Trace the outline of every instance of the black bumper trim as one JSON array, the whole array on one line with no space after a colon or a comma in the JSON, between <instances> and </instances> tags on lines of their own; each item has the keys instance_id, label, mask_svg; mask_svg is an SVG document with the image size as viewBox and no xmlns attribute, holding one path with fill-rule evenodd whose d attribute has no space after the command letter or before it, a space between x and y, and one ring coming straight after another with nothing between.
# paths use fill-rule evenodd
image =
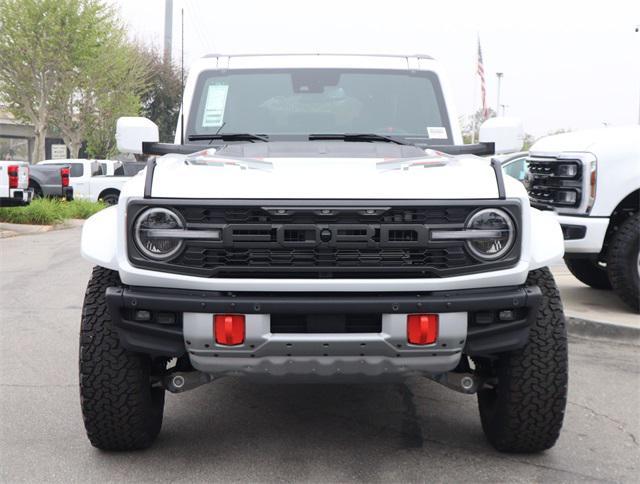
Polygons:
<instances>
[{"instance_id":1,"label":"black bumper trim","mask_svg":"<svg viewBox=\"0 0 640 484\"><path fill-rule=\"evenodd\" d=\"M335 314L382 313L469 312L468 332L465 353L471 356L488 355L521 347L526 344L530 319L534 317L542 296L538 287L528 286L425 293L350 294L286 293L226 293L133 287L128 288L114 287L106 289L106 297L113 320L124 346L134 351L161 356L181 356L185 352L181 326L164 326L156 324L136 322L126 318L130 312L137 309L168 312L234 313L249 314ZM477 325L474 321L475 312L498 311L506 309L523 309L526 316L518 321Z\"/></svg>"}]
</instances>

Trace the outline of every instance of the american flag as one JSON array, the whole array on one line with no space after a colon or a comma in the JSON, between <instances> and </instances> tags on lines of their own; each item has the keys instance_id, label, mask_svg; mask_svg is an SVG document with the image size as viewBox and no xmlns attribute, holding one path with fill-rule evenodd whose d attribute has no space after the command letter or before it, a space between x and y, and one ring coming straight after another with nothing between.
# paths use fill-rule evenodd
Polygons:
<instances>
[{"instance_id":1,"label":"american flag","mask_svg":"<svg viewBox=\"0 0 640 484\"><path fill-rule=\"evenodd\" d=\"M481 49L480 40L478 36L478 49L477 72L480 77L481 83L482 109L483 111L483 119L486 120L488 116L488 107L486 101L486 89L484 68Z\"/></svg>"}]
</instances>

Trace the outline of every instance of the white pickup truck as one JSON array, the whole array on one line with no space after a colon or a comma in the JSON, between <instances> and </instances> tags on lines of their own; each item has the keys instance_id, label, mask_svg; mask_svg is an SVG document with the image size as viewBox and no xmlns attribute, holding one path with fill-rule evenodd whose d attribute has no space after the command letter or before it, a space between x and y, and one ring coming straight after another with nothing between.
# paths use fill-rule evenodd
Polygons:
<instances>
[{"instance_id":1,"label":"white pickup truck","mask_svg":"<svg viewBox=\"0 0 640 484\"><path fill-rule=\"evenodd\" d=\"M119 162L108 160L78 159L69 159L67 160L45 160L38 163L40 165L68 166L70 170L69 180L73 190L74 197L78 199L88 199L92 201L102 200L108 205L116 204L123 187L129 180L131 176L114 176L113 174Z\"/></svg>"},{"instance_id":2,"label":"white pickup truck","mask_svg":"<svg viewBox=\"0 0 640 484\"><path fill-rule=\"evenodd\" d=\"M566 133L547 137L536 142L531 148L528 160L529 170L528 190L533 204L542 208L553 209L558 213L565 241L565 261L569 269L580 281L594 288L611 289L633 310L640 311L640 125L624 127L612 127Z\"/></svg>"},{"instance_id":3,"label":"white pickup truck","mask_svg":"<svg viewBox=\"0 0 640 484\"><path fill-rule=\"evenodd\" d=\"M311 55L213 56L195 61L186 83L183 114L175 144L158 144L158 127L145 118L120 118L116 138L121 151L161 156L123 188L119 203L96 214L83 226L82 255L96 266L88 284L82 314L80 344L80 394L85 427L91 443L99 448L125 450L149 447L160 431L166 391L178 393L221 378L240 376L250 381L335 382L400 381L410 376L424 376L465 394L477 394L482 426L490 444L505 452L536 452L553 447L562 426L567 393L567 339L561 301L548 264L563 254L562 233L554 213L531 209L524 185L503 174L499 161L474 156L520 149L521 123L496 118L485 125L480 145L463 145L451 94L439 64L428 56Z\"/></svg>"},{"instance_id":4,"label":"white pickup truck","mask_svg":"<svg viewBox=\"0 0 640 484\"><path fill-rule=\"evenodd\" d=\"M21 161L0 161L0 207L19 206L29 205L33 197L33 190L29 187L29 163Z\"/></svg>"}]
</instances>

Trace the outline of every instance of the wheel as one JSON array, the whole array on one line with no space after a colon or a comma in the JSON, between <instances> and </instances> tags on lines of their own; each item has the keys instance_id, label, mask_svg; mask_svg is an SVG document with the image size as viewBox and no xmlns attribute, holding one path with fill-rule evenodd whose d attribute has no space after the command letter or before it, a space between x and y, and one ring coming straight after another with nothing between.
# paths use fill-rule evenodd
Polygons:
<instances>
[{"instance_id":1,"label":"wheel","mask_svg":"<svg viewBox=\"0 0 640 484\"><path fill-rule=\"evenodd\" d=\"M591 287L597 289L611 289L611 285L607 271L605 267L599 265L597 261L586 259L574 259L565 257L565 262L569 270L578 280Z\"/></svg>"},{"instance_id":2,"label":"wheel","mask_svg":"<svg viewBox=\"0 0 640 484\"><path fill-rule=\"evenodd\" d=\"M112 325L105 299L105 288L121 285L117 272L95 266L88 285L83 306L80 339L80 391L82 412L87 435L92 445L103 450L134 450L149 447L158 435L162 424L164 401L164 389L151 387L152 361L148 356L131 353L121 346L116 332Z\"/></svg>"},{"instance_id":3,"label":"wheel","mask_svg":"<svg viewBox=\"0 0 640 484\"><path fill-rule=\"evenodd\" d=\"M29 186L32 188L33 188L34 192L33 197L36 198L41 198L44 196L41 188L38 184L34 182L30 182Z\"/></svg>"},{"instance_id":4,"label":"wheel","mask_svg":"<svg viewBox=\"0 0 640 484\"><path fill-rule=\"evenodd\" d=\"M109 192L100 198L105 204L109 206L117 204L119 199L119 193L113 192Z\"/></svg>"},{"instance_id":5,"label":"wheel","mask_svg":"<svg viewBox=\"0 0 640 484\"><path fill-rule=\"evenodd\" d=\"M482 427L489 442L499 451L515 453L528 453L539 452L550 448L555 444L562 426L567 398L568 369L567 352L567 338L563 311L558 290L549 269L545 268L530 272L526 284L538 286L542 290L543 299L530 329L529 340L525 348L500 355L496 360L481 360L476 362L479 371L494 378L493 387L478 391L478 401Z\"/></svg>"},{"instance_id":6,"label":"wheel","mask_svg":"<svg viewBox=\"0 0 640 484\"><path fill-rule=\"evenodd\" d=\"M627 218L613 235L609 247L607 265L610 280L615 293L630 307L636 312L640 312L640 295L639 291L640 267L640 214L636 214Z\"/></svg>"}]
</instances>

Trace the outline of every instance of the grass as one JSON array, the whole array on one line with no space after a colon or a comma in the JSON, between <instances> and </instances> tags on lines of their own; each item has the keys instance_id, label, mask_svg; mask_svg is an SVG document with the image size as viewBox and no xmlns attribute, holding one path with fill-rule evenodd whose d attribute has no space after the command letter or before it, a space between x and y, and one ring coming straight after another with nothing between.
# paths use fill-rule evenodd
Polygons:
<instances>
[{"instance_id":1,"label":"grass","mask_svg":"<svg viewBox=\"0 0 640 484\"><path fill-rule=\"evenodd\" d=\"M62 222L67 219L85 219L103 209L106 205L101 202L93 202L86 200L79 199L69 202L64 200L47 198L39 198L33 200L30 205L23 207L6 207L0 208L0 222L41 225L50 225Z\"/></svg>"}]
</instances>

